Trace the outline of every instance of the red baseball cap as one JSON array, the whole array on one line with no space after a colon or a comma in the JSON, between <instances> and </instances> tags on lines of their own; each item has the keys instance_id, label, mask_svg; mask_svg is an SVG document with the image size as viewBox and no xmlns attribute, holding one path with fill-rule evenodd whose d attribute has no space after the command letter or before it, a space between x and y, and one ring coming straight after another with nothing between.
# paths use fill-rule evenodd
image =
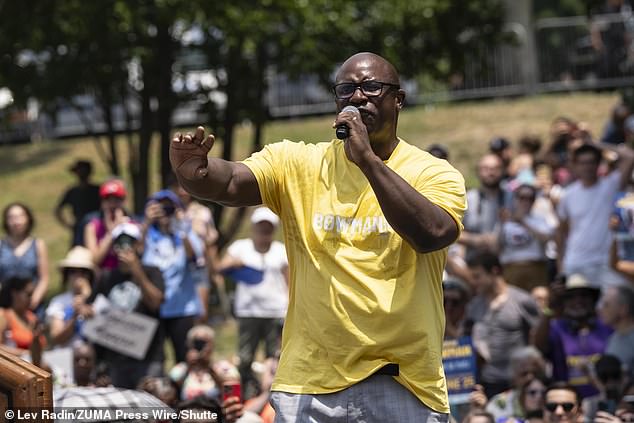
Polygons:
<instances>
[{"instance_id":1,"label":"red baseball cap","mask_svg":"<svg viewBox=\"0 0 634 423\"><path fill-rule=\"evenodd\" d=\"M122 181L117 179L113 179L104 183L100 187L99 194L101 198L105 198L109 196L117 197L123 199L125 198L127 194L126 190Z\"/></svg>"}]
</instances>

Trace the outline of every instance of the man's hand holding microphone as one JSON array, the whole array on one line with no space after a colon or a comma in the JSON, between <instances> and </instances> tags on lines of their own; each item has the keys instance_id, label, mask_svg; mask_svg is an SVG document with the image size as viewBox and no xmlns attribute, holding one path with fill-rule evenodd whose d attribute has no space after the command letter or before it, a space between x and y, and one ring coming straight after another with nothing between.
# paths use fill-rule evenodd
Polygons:
<instances>
[{"instance_id":1,"label":"man's hand holding microphone","mask_svg":"<svg viewBox=\"0 0 634 423\"><path fill-rule=\"evenodd\" d=\"M346 105L337 116L333 126L336 130L336 137L345 141L344 150L348 159L354 163L360 168L371 159L376 157L371 147L366 126L363 122L361 114L358 108L354 106Z\"/></svg>"}]
</instances>

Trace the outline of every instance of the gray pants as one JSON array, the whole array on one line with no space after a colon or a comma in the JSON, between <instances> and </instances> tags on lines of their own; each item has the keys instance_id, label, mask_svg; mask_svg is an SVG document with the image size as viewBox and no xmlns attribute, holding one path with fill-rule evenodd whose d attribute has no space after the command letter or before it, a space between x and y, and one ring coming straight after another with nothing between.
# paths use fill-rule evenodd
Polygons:
<instances>
[{"instance_id":1,"label":"gray pants","mask_svg":"<svg viewBox=\"0 0 634 423\"><path fill-rule=\"evenodd\" d=\"M238 319L239 329L239 353L240 363L239 368L243 389L243 394L250 394L247 388L251 384L259 386L252 372L251 367L255 353L260 342L264 341L266 358L274 357L280 345L282 330L282 320L273 318L247 318L243 317Z\"/></svg>"},{"instance_id":2,"label":"gray pants","mask_svg":"<svg viewBox=\"0 0 634 423\"><path fill-rule=\"evenodd\" d=\"M415 423L419 422L440 423L448 423L449 414L435 412L426 406L408 390L388 375L374 375L342 391L330 394L293 394L274 391L271 396L271 403L276 413L275 423L375 423L392 422Z\"/></svg>"}]
</instances>

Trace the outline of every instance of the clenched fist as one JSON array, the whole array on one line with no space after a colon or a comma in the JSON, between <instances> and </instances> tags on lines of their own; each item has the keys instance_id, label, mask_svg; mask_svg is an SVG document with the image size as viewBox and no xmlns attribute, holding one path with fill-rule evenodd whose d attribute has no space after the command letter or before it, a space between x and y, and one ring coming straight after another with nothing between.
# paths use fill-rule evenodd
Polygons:
<instances>
[{"instance_id":1,"label":"clenched fist","mask_svg":"<svg viewBox=\"0 0 634 423\"><path fill-rule=\"evenodd\" d=\"M200 125L192 136L191 132L184 135L180 133L176 133L170 144L169 158L173 169L179 179L189 180L193 181L202 179L206 177L208 173L208 162L207 155L213 146L215 139L212 134L205 136L204 128Z\"/></svg>"}]
</instances>

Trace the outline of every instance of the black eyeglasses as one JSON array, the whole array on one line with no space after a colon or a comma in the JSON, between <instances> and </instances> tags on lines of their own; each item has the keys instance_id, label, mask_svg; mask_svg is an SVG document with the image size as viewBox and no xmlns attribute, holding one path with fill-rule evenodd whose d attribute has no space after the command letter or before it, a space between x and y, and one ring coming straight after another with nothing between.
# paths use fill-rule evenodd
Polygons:
<instances>
[{"instance_id":1,"label":"black eyeglasses","mask_svg":"<svg viewBox=\"0 0 634 423\"><path fill-rule=\"evenodd\" d=\"M555 412L560 405L563 408L564 412L568 412L572 411L575 406L575 404L571 402L555 403L557 402L549 402L545 404L545 408L550 412Z\"/></svg>"},{"instance_id":2,"label":"black eyeglasses","mask_svg":"<svg viewBox=\"0 0 634 423\"><path fill-rule=\"evenodd\" d=\"M333 91L336 97L340 99L347 99L352 97L357 89L359 88L366 97L376 97L381 95L384 86L400 88L400 85L372 80L368 80L357 84L355 83L348 82L337 84L333 86Z\"/></svg>"}]
</instances>

